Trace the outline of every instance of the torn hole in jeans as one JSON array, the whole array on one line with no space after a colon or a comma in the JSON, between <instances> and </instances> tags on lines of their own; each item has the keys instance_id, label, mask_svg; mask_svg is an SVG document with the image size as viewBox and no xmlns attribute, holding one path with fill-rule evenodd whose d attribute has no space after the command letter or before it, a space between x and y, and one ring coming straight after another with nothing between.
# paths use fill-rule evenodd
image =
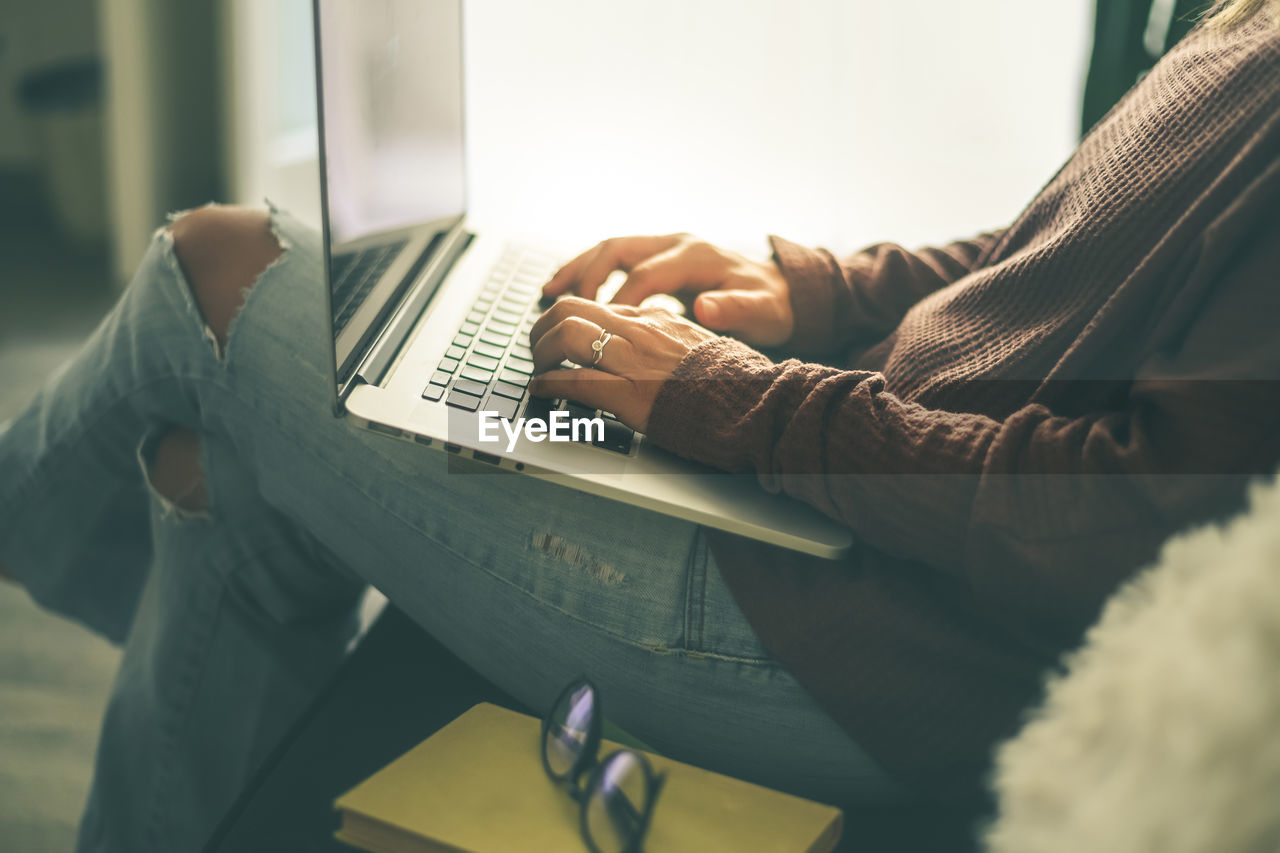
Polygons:
<instances>
[{"instance_id":1,"label":"torn hole in jeans","mask_svg":"<svg viewBox=\"0 0 1280 853\"><path fill-rule=\"evenodd\" d=\"M257 292L259 283L266 274L283 262L292 248L292 243L283 233L280 223L281 210L269 199L264 199L267 206L268 226L277 251L275 257L256 273L251 283L242 288L240 302L226 328L224 344L213 329L205 320L194 291L178 257L172 230L172 224L200 208L190 208L168 213L165 224L156 230L154 237L162 242L164 258L171 272L183 287L202 329L202 333L220 362L225 362L241 315ZM221 206L211 202L206 207Z\"/></svg>"},{"instance_id":2,"label":"torn hole in jeans","mask_svg":"<svg viewBox=\"0 0 1280 853\"><path fill-rule=\"evenodd\" d=\"M194 293L177 257L174 239L169 226L190 211L171 212L167 218L168 224L160 227L153 233L153 239L159 241L162 247L163 257L171 273L181 285L190 302L190 308L201 327L202 334L212 349L216 358L220 361L224 359L224 351L214 332L204 320L196 303Z\"/></svg>"},{"instance_id":3,"label":"torn hole in jeans","mask_svg":"<svg viewBox=\"0 0 1280 853\"><path fill-rule=\"evenodd\" d=\"M162 518L183 522L206 521L212 519L210 498L204 472L206 468L203 442L198 442L195 461L183 460L184 464L169 467L164 473L165 483L157 485L157 454L164 439L176 431L171 426L148 433L140 442L137 451L138 462L147 490L160 507Z\"/></svg>"}]
</instances>

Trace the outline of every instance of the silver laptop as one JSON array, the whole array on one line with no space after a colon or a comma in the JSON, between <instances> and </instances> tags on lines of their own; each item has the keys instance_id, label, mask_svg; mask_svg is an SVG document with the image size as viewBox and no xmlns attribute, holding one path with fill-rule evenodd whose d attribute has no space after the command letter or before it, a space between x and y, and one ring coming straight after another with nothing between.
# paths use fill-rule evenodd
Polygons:
<instances>
[{"instance_id":1,"label":"silver laptop","mask_svg":"<svg viewBox=\"0 0 1280 853\"><path fill-rule=\"evenodd\" d=\"M444 451L618 501L813 555L836 557L851 547L851 532L798 501L766 493L752 477L716 473L660 450L608 414L573 403L531 397L527 389L533 369L527 334L539 312L540 287L559 266L555 255L485 232L466 216L461 0L314 0L321 179L335 410L365 428L421 445L425 452Z\"/></svg>"}]
</instances>

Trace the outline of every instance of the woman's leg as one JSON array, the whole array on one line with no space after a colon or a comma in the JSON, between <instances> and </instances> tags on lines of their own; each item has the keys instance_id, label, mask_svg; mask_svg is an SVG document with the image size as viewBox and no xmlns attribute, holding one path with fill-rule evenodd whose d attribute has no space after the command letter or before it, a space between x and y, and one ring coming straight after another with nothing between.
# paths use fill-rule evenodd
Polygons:
<instances>
[{"instance_id":1,"label":"woman's leg","mask_svg":"<svg viewBox=\"0 0 1280 853\"><path fill-rule=\"evenodd\" d=\"M193 492L185 459L193 434L180 431L146 443L140 455L153 473L150 506L153 559L104 718L93 782L79 837L80 851L158 851L199 850L244 783L339 664L356 629L363 582L325 567L333 562L316 543L262 500L253 475L238 464L236 454L214 435L204 438L200 459L211 460L208 480L201 474L201 490L217 497L217 506ZM167 467L168 483L153 475Z\"/></svg>"},{"instance_id":2,"label":"woman's leg","mask_svg":"<svg viewBox=\"0 0 1280 853\"><path fill-rule=\"evenodd\" d=\"M263 273L222 341L207 333L165 233L161 234L125 298L68 374L55 383L0 442L0 469L19 476L0 480L0 518L17 518L16 526L0 531L0 558L47 603L61 608L97 575L145 577L145 568L87 558L107 537L100 522L80 528L67 522L69 507L90 520L105 518L116 490L127 491L130 523L156 502L139 478L133 447L164 425L181 424L200 436L209 518L185 518L183 528L223 540L218 523L246 531L247 520L226 515L238 492L261 497L262 529L298 548L280 574L266 561L245 560L236 571L250 604L274 589L288 602L311 588L340 589L343 564L375 585L483 674L533 707L544 707L568 678L586 672L600 685L610 717L675 757L827 799L880 795L893 788L869 759L762 650L723 586L694 526L384 438L330 417L320 256L316 236L284 216L275 220L286 253ZM181 636L187 628L176 601L200 602L226 594L227 580L194 594L203 577L230 578L229 570L192 569L157 546L155 566L169 590L147 617ZM200 737L219 737L221 728L249 729L260 707L226 703L234 672L208 671ZM166 668L151 667L133 691L145 705ZM172 774L197 779L202 769L171 753ZM151 655L180 657L182 653L156 641L142 642ZM258 636L268 654L289 632ZM195 738L195 707L188 702L187 735ZM69 541L52 547L50 532Z\"/></svg>"},{"instance_id":3,"label":"woman's leg","mask_svg":"<svg viewBox=\"0 0 1280 853\"><path fill-rule=\"evenodd\" d=\"M184 277L174 247L175 235L160 230L129 288L77 357L53 376L23 414L0 432L0 564L42 604L122 643L151 560L148 498L137 450L143 439L178 427L199 428L202 402L195 390L218 376L213 350L221 344L201 313L207 307L224 332L243 296L236 284L248 288L280 251L265 213L233 208L207 208L173 225L183 240L182 262L201 268L194 292L165 284ZM19 565L24 551L38 555L38 573Z\"/></svg>"},{"instance_id":4,"label":"woman's leg","mask_svg":"<svg viewBox=\"0 0 1280 853\"><path fill-rule=\"evenodd\" d=\"M60 373L0 438L0 558L42 603L127 644L103 725L94 780L79 839L81 850L129 851L198 849L247 776L340 659L352 635L354 607L365 585L334 569L317 544L263 501L252 478L216 434L196 433L202 421L200 389L216 375L217 353L190 292L163 283L182 280L167 234L160 234L130 289L73 363ZM253 248L252 229L234 229L240 258ZM274 247L262 213L256 222ZM215 514L209 495L216 489L221 499Z\"/></svg>"}]
</instances>

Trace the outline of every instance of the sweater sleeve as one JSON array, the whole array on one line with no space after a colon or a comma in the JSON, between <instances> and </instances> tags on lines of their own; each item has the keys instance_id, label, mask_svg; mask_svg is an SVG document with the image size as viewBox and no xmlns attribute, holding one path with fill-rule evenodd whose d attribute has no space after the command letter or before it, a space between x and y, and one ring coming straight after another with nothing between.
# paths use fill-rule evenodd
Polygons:
<instances>
[{"instance_id":1,"label":"sweater sleeve","mask_svg":"<svg viewBox=\"0 0 1280 853\"><path fill-rule=\"evenodd\" d=\"M765 489L795 496L849 526L863 542L898 556L918 560L964 579L985 602L1041 635L1048 622L1072 637L1091 621L1102 601L1133 568L1154 557L1160 543L1179 528L1235 506L1249 477L1273 472L1280 450L1280 351L1270 320L1280 312L1280 294L1269 271L1280 265L1280 248L1215 289L1177 350L1151 357L1105 409L1065 415L1033 402L1001 419L930 409L894 397L880 374L791 361L775 363L733 339L715 339L694 349L660 390L649 423L649 439L679 454L730 471L754 471Z\"/></svg>"},{"instance_id":2,"label":"sweater sleeve","mask_svg":"<svg viewBox=\"0 0 1280 853\"><path fill-rule=\"evenodd\" d=\"M808 249L777 236L770 237L775 262L788 282L795 321L793 339L782 347L790 352L816 355L840 351L855 340L880 339L893 330L911 306L936 290L953 283L977 268L1004 233L999 230L937 248L925 248L913 252L893 243L875 244L840 261L825 249Z\"/></svg>"}]
</instances>

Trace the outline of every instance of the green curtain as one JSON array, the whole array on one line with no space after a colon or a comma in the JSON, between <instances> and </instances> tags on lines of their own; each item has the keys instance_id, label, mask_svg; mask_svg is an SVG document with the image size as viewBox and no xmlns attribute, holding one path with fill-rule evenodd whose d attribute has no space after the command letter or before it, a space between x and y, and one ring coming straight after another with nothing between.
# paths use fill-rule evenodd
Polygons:
<instances>
[{"instance_id":1,"label":"green curtain","mask_svg":"<svg viewBox=\"0 0 1280 853\"><path fill-rule=\"evenodd\" d=\"M1082 133L1086 132L1110 109L1159 58L1192 28L1202 13L1211 3L1206 0L1175 0L1167 35L1162 46L1145 45L1145 35L1153 15L1153 7L1167 7L1158 0L1099 0L1096 4L1093 47L1085 87L1082 117Z\"/></svg>"}]
</instances>

